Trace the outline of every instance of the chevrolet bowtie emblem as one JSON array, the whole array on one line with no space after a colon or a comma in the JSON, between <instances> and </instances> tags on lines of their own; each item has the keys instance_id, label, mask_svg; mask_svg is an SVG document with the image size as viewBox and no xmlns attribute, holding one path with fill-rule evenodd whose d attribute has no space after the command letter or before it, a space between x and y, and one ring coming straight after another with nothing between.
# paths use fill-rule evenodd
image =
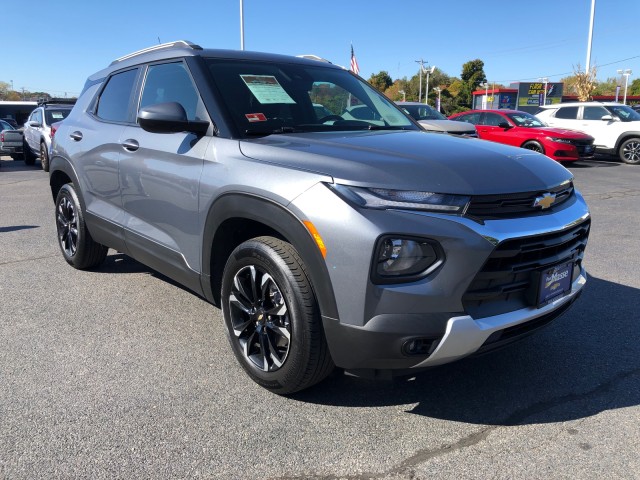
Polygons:
<instances>
[{"instance_id":1,"label":"chevrolet bowtie emblem","mask_svg":"<svg viewBox=\"0 0 640 480\"><path fill-rule=\"evenodd\" d=\"M545 193L541 196L536 198L534 202L533 207L539 207L544 210L550 207L554 203L556 199L556 195L551 193Z\"/></svg>"}]
</instances>

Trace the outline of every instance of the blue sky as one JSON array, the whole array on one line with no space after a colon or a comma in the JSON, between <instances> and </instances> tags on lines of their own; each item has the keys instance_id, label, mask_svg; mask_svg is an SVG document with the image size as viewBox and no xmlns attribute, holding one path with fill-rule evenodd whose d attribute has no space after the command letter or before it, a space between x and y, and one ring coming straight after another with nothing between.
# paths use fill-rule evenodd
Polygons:
<instances>
[{"instance_id":1,"label":"blue sky","mask_svg":"<svg viewBox=\"0 0 640 480\"><path fill-rule=\"evenodd\" d=\"M422 59L453 76L459 76L462 64L477 57L484 61L489 82L533 81L546 76L553 82L571 73L578 64L585 66L591 0L555 0L484 2L464 0L441 2L430 1L326 0L312 2L301 0L244 0L245 49L286 54L315 54L348 67L352 42L363 78L385 69L393 79L413 76L418 70L417 60ZM31 0L27 3L3 0L1 4L3 42L0 81L12 82L16 90L46 91L54 95L78 95L87 76L105 67L115 58L151 45L178 39L188 39L204 47L240 49L239 0L191 0L182 2L159 0ZM599 66L598 79L616 76L616 69L633 69L629 82L640 76L640 0L597 0L591 63Z\"/></svg>"}]
</instances>

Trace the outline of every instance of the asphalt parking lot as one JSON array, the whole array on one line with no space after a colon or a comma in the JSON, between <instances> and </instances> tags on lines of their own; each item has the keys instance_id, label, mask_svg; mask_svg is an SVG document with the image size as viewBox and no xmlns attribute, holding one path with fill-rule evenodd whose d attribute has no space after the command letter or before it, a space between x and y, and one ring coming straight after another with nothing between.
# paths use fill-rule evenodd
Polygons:
<instances>
[{"instance_id":1,"label":"asphalt parking lot","mask_svg":"<svg viewBox=\"0 0 640 480\"><path fill-rule=\"evenodd\" d=\"M227 346L220 311L163 276L112 250L105 264L96 271L76 271L65 263L56 244L53 205L46 172L2 157L0 173L0 478L63 478L378 479L640 478L640 259L638 255L640 168L605 159L579 163L569 167L593 212L592 234L585 258L590 277L583 296L570 311L541 332L509 348L431 370L412 379L381 383L335 374L321 384L291 398L278 397L255 385L243 372Z\"/></svg>"}]
</instances>

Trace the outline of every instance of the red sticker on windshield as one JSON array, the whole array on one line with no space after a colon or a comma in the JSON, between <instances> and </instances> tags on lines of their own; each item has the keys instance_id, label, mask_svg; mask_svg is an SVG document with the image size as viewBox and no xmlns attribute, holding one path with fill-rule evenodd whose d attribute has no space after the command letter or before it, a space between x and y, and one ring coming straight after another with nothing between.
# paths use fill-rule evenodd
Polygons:
<instances>
[{"instance_id":1,"label":"red sticker on windshield","mask_svg":"<svg viewBox=\"0 0 640 480\"><path fill-rule=\"evenodd\" d=\"M262 113L252 113L250 114L245 114L245 116L249 122L258 122L267 121L267 120L266 116Z\"/></svg>"}]
</instances>

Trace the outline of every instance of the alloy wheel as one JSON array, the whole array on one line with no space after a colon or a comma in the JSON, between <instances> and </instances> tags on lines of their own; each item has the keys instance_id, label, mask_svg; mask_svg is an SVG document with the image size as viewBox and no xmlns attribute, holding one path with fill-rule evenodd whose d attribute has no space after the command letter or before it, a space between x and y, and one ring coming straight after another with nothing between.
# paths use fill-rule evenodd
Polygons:
<instances>
[{"instance_id":1,"label":"alloy wheel","mask_svg":"<svg viewBox=\"0 0 640 480\"><path fill-rule=\"evenodd\" d=\"M242 268L235 274L229 297L229 309L231 323L235 340L239 342L244 357L257 368L266 372L272 372L280 369L286 360L290 349L291 341L291 325L288 308L282 293L272 276L266 271L254 265L250 265Z\"/></svg>"},{"instance_id":2,"label":"alloy wheel","mask_svg":"<svg viewBox=\"0 0 640 480\"><path fill-rule=\"evenodd\" d=\"M77 250L78 234L78 219L75 205L73 203L67 196L63 196L58 205L56 220L57 220L58 233L60 243L66 255L70 257L74 256Z\"/></svg>"},{"instance_id":3,"label":"alloy wheel","mask_svg":"<svg viewBox=\"0 0 640 480\"><path fill-rule=\"evenodd\" d=\"M623 156L626 162L631 163L636 163L640 162L640 141L633 141L627 143L624 147L623 152Z\"/></svg>"}]
</instances>

